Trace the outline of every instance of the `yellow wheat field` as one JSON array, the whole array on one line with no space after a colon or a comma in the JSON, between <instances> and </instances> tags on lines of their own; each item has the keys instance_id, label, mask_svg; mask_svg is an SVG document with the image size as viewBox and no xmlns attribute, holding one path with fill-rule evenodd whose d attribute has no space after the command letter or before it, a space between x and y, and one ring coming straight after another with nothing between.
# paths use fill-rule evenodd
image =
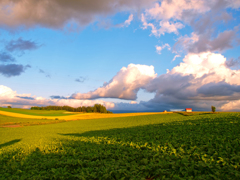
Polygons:
<instances>
[{"instance_id":1,"label":"yellow wheat field","mask_svg":"<svg viewBox=\"0 0 240 180\"><path fill-rule=\"evenodd\" d=\"M171 112L156 112L138 113L131 113L113 114L109 114L93 113L77 114L65 116L41 116L29 115L17 113L10 112L0 111L1 116L2 115L14 117L21 118L38 119L50 119L67 120L75 120L92 119L109 118L120 117L137 116L145 115L158 114L162 114L173 113Z\"/></svg>"}]
</instances>

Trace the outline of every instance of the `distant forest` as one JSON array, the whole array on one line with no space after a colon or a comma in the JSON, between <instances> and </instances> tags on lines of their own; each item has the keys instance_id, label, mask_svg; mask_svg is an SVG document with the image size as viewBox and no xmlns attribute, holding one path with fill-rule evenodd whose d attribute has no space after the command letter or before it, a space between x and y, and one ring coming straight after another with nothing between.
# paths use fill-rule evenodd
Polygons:
<instances>
[{"instance_id":1,"label":"distant forest","mask_svg":"<svg viewBox=\"0 0 240 180\"><path fill-rule=\"evenodd\" d=\"M81 106L76 108L68 106L53 106L37 107L38 106L31 107L31 110L64 110L72 112L85 112L89 113L93 112L100 113L112 113L112 112L107 110L106 107L100 104L96 104L92 107L90 106L84 107L86 106Z\"/></svg>"}]
</instances>

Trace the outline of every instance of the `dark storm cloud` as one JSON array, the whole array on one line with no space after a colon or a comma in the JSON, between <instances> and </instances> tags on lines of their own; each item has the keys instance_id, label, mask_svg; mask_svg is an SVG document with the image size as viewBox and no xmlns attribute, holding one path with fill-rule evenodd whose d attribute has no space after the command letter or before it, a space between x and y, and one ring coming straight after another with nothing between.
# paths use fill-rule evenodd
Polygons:
<instances>
[{"instance_id":1,"label":"dark storm cloud","mask_svg":"<svg viewBox=\"0 0 240 180\"><path fill-rule=\"evenodd\" d=\"M43 73L44 74L46 72L41 69L39 69L39 73Z\"/></svg>"},{"instance_id":2,"label":"dark storm cloud","mask_svg":"<svg viewBox=\"0 0 240 180\"><path fill-rule=\"evenodd\" d=\"M235 92L239 93L240 91L240 86L227 84L226 82L220 82L218 83L212 83L206 84L197 89L197 93L201 95L202 96L208 97L219 96L230 96L234 94Z\"/></svg>"},{"instance_id":3,"label":"dark storm cloud","mask_svg":"<svg viewBox=\"0 0 240 180\"><path fill-rule=\"evenodd\" d=\"M231 58L230 60L226 61L225 65L229 68L238 68L240 65L240 57L239 57L236 59Z\"/></svg>"},{"instance_id":4,"label":"dark storm cloud","mask_svg":"<svg viewBox=\"0 0 240 180\"><path fill-rule=\"evenodd\" d=\"M24 40L21 38L20 38L16 40L12 40L6 44L5 49L10 52L19 51L19 52L23 52L27 50L34 50L38 48L39 46L38 44L33 41L28 40Z\"/></svg>"},{"instance_id":5,"label":"dark storm cloud","mask_svg":"<svg viewBox=\"0 0 240 180\"><path fill-rule=\"evenodd\" d=\"M7 65L0 65L0 74L1 74L6 77L18 76L24 72L25 72L26 69L32 67L29 65L25 66L17 64L9 64Z\"/></svg>"},{"instance_id":6,"label":"dark storm cloud","mask_svg":"<svg viewBox=\"0 0 240 180\"><path fill-rule=\"evenodd\" d=\"M49 97L52 99L71 99L63 96L53 95Z\"/></svg>"},{"instance_id":7,"label":"dark storm cloud","mask_svg":"<svg viewBox=\"0 0 240 180\"><path fill-rule=\"evenodd\" d=\"M195 111L209 111L211 110L211 106L221 107L222 105L226 104L226 100L221 101L209 100L208 101L199 99L200 100L193 100L187 99L189 100L178 99L174 97L170 96L159 95L154 98L146 102L142 102L139 104L141 104L156 111L161 111L165 110L170 111L178 109L178 110L187 108L191 108Z\"/></svg>"},{"instance_id":8,"label":"dark storm cloud","mask_svg":"<svg viewBox=\"0 0 240 180\"><path fill-rule=\"evenodd\" d=\"M77 82L78 82L82 83L88 78L80 76L80 77L74 80Z\"/></svg>"},{"instance_id":9,"label":"dark storm cloud","mask_svg":"<svg viewBox=\"0 0 240 180\"><path fill-rule=\"evenodd\" d=\"M14 62L15 60L16 59L9 54L5 52L1 52L0 55L0 62Z\"/></svg>"},{"instance_id":10,"label":"dark storm cloud","mask_svg":"<svg viewBox=\"0 0 240 180\"><path fill-rule=\"evenodd\" d=\"M216 38L211 40L209 36L205 34L204 35L200 35L199 39L200 40L190 46L189 48L189 52L199 53L202 52L209 51L214 52L216 51L221 52L227 49L231 49L233 47L233 43L238 39L239 39L237 36L236 31L231 30L229 31L225 31L219 34Z\"/></svg>"},{"instance_id":11,"label":"dark storm cloud","mask_svg":"<svg viewBox=\"0 0 240 180\"><path fill-rule=\"evenodd\" d=\"M39 69L39 73L44 74L46 76L44 77L51 78L51 75L43 70L41 69Z\"/></svg>"},{"instance_id":12,"label":"dark storm cloud","mask_svg":"<svg viewBox=\"0 0 240 180\"><path fill-rule=\"evenodd\" d=\"M239 28L235 26L234 30L227 30L221 33L219 33L217 37L213 38L211 38L212 31L204 34L196 34L191 37L186 36L180 37L173 47L173 52L177 52L181 50L184 50L191 53L198 53L210 51L213 52L222 52L225 50L230 49L234 47L234 45L239 45L240 43L240 38L238 34Z\"/></svg>"},{"instance_id":13,"label":"dark storm cloud","mask_svg":"<svg viewBox=\"0 0 240 180\"><path fill-rule=\"evenodd\" d=\"M190 96L194 96L194 94L193 93L188 91L187 88L192 85L191 84L190 81L194 79L194 77L190 75L188 76L183 76L179 74L164 74L159 76L150 82L149 84L145 86L145 89L149 92L156 92L156 96L163 94L166 96L172 96L176 97L180 99L184 99L189 97Z\"/></svg>"},{"instance_id":14,"label":"dark storm cloud","mask_svg":"<svg viewBox=\"0 0 240 180\"><path fill-rule=\"evenodd\" d=\"M34 100L36 99L32 97L22 96L15 96L22 99L30 100Z\"/></svg>"}]
</instances>

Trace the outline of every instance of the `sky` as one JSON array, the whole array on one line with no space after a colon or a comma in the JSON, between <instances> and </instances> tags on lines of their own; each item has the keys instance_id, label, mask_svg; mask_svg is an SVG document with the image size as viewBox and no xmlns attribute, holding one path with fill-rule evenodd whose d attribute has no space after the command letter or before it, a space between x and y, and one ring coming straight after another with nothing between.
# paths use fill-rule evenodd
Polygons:
<instances>
[{"instance_id":1,"label":"sky","mask_svg":"<svg viewBox=\"0 0 240 180\"><path fill-rule=\"evenodd\" d=\"M211 106L215 106L217 111L240 111L240 0L106 0L93 0L89 1L79 0L39 0L1 0L0 5L0 107L11 106L17 108L29 108L33 106L66 105L74 107L85 106L92 106L97 103L105 105L107 109L114 112L180 110L191 108L195 111L211 111Z\"/></svg>"}]
</instances>

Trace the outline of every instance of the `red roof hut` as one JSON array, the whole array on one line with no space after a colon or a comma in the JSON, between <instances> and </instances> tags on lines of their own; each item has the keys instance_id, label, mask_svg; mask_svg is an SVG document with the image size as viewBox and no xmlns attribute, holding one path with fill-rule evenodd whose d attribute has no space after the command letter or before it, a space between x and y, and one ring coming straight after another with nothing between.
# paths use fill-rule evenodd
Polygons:
<instances>
[{"instance_id":1,"label":"red roof hut","mask_svg":"<svg viewBox=\"0 0 240 180\"><path fill-rule=\"evenodd\" d=\"M186 108L185 111L188 112L192 112L192 108Z\"/></svg>"}]
</instances>

